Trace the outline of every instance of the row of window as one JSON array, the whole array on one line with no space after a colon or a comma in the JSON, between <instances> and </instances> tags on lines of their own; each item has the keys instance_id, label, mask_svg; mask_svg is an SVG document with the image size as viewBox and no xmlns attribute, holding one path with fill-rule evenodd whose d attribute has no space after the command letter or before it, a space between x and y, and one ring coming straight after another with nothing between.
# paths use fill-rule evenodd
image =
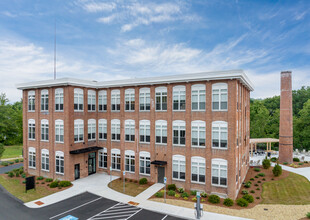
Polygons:
<instances>
[{"instance_id":1,"label":"row of window","mask_svg":"<svg viewBox=\"0 0 310 220\"><path fill-rule=\"evenodd\" d=\"M227 122L223 121L214 121L212 124L212 148L221 148L226 149L228 140ZM192 146L202 147L206 147L206 123L203 121L192 121L191 126L191 142ZM96 129L96 119L88 119L88 141L95 141L97 134L99 140L107 140L107 119L100 119L98 122L98 135ZM175 120L172 125L173 145L178 145L185 146L186 140L186 127L185 121L179 120ZM167 144L167 121L163 120L157 120L155 123L155 143L160 144ZM141 120L139 123L139 143L150 143L151 138L150 131L150 120ZM84 121L80 119L74 120L74 142L84 142ZM125 141L132 142L136 140L135 124L135 120L125 120ZM114 118L111 122L111 141L120 141L121 136L120 133L120 120ZM64 125L62 120L55 120L55 142L64 142ZM44 119L41 122L41 141L49 141L49 129L48 120ZM28 136L30 140L35 140L35 119L29 119L28 124Z\"/></svg>"},{"instance_id":2,"label":"row of window","mask_svg":"<svg viewBox=\"0 0 310 220\"><path fill-rule=\"evenodd\" d=\"M217 83L212 85L212 110L227 110L227 83ZM206 87L202 84L198 84L191 87L191 107L193 111L204 111L206 108ZM186 101L186 86L175 86L173 89L173 111L185 111ZM167 111L167 87L157 87L155 90L155 111ZM139 91L139 111L150 111L150 88L141 88ZM135 111L135 89L125 89L125 111ZM84 107L84 93L83 89L75 88L74 91L74 111L83 111ZM116 89L111 91L111 111L120 111L120 90ZM55 90L55 111L63 111L64 96L62 87ZM107 111L107 90L102 90L98 92L98 111ZM88 90L87 98L88 96L87 107L88 111L96 111L96 90ZM41 111L48 111L48 90L41 90ZM28 111L35 111L35 91L28 91Z\"/></svg>"},{"instance_id":3,"label":"row of window","mask_svg":"<svg viewBox=\"0 0 310 220\"><path fill-rule=\"evenodd\" d=\"M227 186L227 161L223 159L212 159L212 163L211 178L213 185L222 186ZM191 157L191 181L197 183L205 183L206 179L206 165L205 158L199 157ZM181 155L173 155L172 162L172 176L173 180L185 181L186 177L186 161L185 156ZM151 161L149 152L141 151L143 152L139 152L139 174L146 175L150 175L150 167ZM134 151L130 150L126 150L124 158L124 170L127 172L135 173L135 155ZM121 170L121 155L119 149L111 149L111 166L112 170L119 171ZM99 168L107 168L107 157L108 157L106 148L99 151Z\"/></svg>"}]
</instances>

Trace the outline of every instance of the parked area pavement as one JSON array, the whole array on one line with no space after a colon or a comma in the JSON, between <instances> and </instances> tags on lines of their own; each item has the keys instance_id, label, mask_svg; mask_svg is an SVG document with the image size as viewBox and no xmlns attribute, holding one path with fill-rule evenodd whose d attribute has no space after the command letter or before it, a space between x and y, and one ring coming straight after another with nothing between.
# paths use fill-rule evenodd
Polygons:
<instances>
[{"instance_id":1,"label":"parked area pavement","mask_svg":"<svg viewBox=\"0 0 310 220\"><path fill-rule=\"evenodd\" d=\"M0 170L0 174L3 174L12 170L15 169L19 168L23 166L23 163L18 163L20 164L15 164L4 167L1 167Z\"/></svg>"}]
</instances>

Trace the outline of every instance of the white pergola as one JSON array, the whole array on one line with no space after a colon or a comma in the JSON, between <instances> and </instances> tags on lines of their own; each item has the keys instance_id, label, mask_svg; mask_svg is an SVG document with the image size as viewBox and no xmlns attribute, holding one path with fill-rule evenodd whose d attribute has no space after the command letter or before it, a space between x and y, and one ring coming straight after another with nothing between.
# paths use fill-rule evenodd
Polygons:
<instances>
[{"instance_id":1,"label":"white pergola","mask_svg":"<svg viewBox=\"0 0 310 220\"><path fill-rule=\"evenodd\" d=\"M253 148L254 148L256 152L257 148L257 144L260 143L266 143L267 145L267 152L271 152L271 143L274 143L279 142L279 139L269 138L253 138L255 139L250 139L250 143L251 157L253 157Z\"/></svg>"}]
</instances>

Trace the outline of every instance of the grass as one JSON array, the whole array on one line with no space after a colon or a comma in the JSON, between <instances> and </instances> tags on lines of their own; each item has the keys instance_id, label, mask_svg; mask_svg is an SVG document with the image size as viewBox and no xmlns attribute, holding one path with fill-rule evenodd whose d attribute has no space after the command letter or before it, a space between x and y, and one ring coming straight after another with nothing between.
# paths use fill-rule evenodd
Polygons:
<instances>
[{"instance_id":1,"label":"grass","mask_svg":"<svg viewBox=\"0 0 310 220\"><path fill-rule=\"evenodd\" d=\"M4 151L1 157L1 159L14 158L21 156L22 154L23 145L14 145L10 146L6 146L4 147Z\"/></svg>"},{"instance_id":2,"label":"grass","mask_svg":"<svg viewBox=\"0 0 310 220\"><path fill-rule=\"evenodd\" d=\"M18 179L14 179L3 177L5 176L0 176L0 184L9 192L13 195L18 198L24 202L28 202L31 201L44 197L51 194L55 193L55 191L51 191L44 187L36 185L36 190L30 190L25 193L25 184L21 184L19 180Z\"/></svg>"},{"instance_id":3,"label":"grass","mask_svg":"<svg viewBox=\"0 0 310 220\"><path fill-rule=\"evenodd\" d=\"M136 196L142 192L150 186L148 184L144 185L140 185L137 183L126 181L125 184L125 192L124 194L132 196ZM117 179L113 181L107 185L112 189L121 193L123 193L123 180L119 179Z\"/></svg>"},{"instance_id":4,"label":"grass","mask_svg":"<svg viewBox=\"0 0 310 220\"><path fill-rule=\"evenodd\" d=\"M267 182L263 184L263 188L262 197L263 199L262 204L274 204L297 205L303 205L310 204L310 182L304 177L298 174L290 173L288 177L280 180L276 181Z\"/></svg>"}]
</instances>

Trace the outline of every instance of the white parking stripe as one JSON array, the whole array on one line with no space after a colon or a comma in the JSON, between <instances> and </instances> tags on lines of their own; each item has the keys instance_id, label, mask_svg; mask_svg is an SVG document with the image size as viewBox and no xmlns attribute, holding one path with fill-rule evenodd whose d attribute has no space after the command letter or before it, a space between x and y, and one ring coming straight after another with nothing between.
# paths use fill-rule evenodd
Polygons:
<instances>
[{"instance_id":1,"label":"white parking stripe","mask_svg":"<svg viewBox=\"0 0 310 220\"><path fill-rule=\"evenodd\" d=\"M167 216L165 216L160 220L164 220L168 215L165 215Z\"/></svg>"},{"instance_id":2,"label":"white parking stripe","mask_svg":"<svg viewBox=\"0 0 310 220\"><path fill-rule=\"evenodd\" d=\"M127 220L142 210L141 208L140 210L130 216L125 220Z\"/></svg>"}]
</instances>

